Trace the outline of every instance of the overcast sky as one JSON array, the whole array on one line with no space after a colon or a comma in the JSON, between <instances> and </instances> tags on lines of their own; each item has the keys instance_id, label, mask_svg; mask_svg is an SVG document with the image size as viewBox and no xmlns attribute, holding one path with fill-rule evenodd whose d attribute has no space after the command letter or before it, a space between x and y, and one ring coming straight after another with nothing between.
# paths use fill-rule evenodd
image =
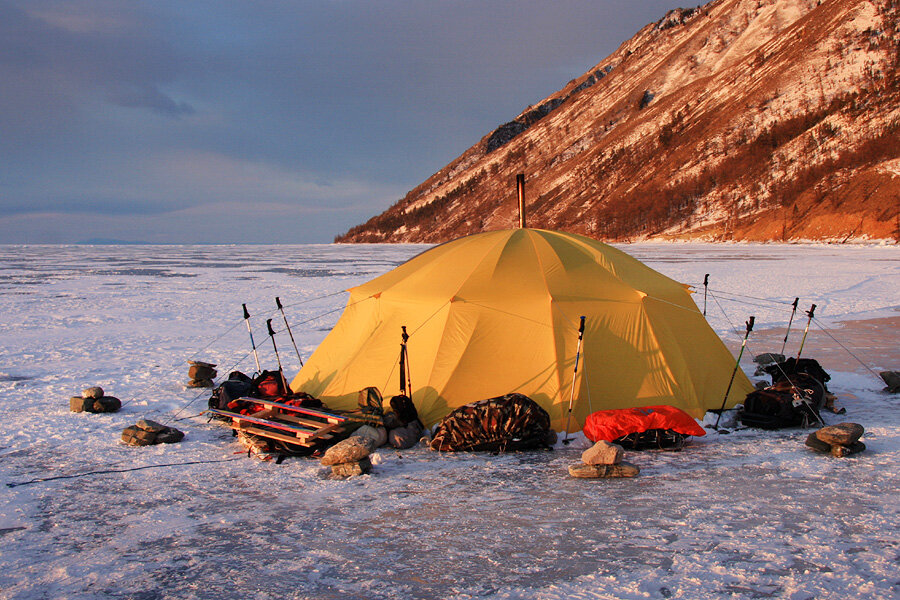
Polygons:
<instances>
[{"instance_id":1,"label":"overcast sky","mask_svg":"<svg viewBox=\"0 0 900 600\"><path fill-rule=\"evenodd\" d=\"M673 0L465 0L397 1L386 0L252 1L0 0L0 243L67 243L96 238L172 243L323 242L382 211L493 129L599 62L643 26L677 5Z\"/></svg>"}]
</instances>

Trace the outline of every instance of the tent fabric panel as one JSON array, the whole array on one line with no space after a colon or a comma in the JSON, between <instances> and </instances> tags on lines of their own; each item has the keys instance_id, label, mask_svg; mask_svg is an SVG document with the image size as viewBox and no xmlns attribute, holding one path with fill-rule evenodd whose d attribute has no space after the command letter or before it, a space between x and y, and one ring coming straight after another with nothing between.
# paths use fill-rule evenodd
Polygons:
<instances>
[{"instance_id":1,"label":"tent fabric panel","mask_svg":"<svg viewBox=\"0 0 900 600\"><path fill-rule=\"evenodd\" d=\"M541 231L549 235L545 238L553 241L554 245L558 244L557 240L562 239L569 243L578 244L591 255L599 268L607 272L627 286L649 295L662 296L668 296L671 291L682 286L681 284L652 269L633 257L618 249L593 239L576 234L547 231Z\"/></svg>"},{"instance_id":2,"label":"tent fabric panel","mask_svg":"<svg viewBox=\"0 0 900 600\"><path fill-rule=\"evenodd\" d=\"M577 392L579 398L572 412L580 427L590 410L644 406L650 404L668 404L681 405L681 400L677 395L678 386L650 330L650 324L641 304L605 303L592 302L578 307L587 316L582 355L582 380Z\"/></svg>"},{"instance_id":3,"label":"tent fabric panel","mask_svg":"<svg viewBox=\"0 0 900 600\"><path fill-rule=\"evenodd\" d=\"M486 236L471 236L461 239L459 244L445 244L427 250L391 271L353 289L359 293L369 295L377 293L390 298L403 299L407 301L442 302L456 294L460 287L477 274L491 268L504 247L503 239Z\"/></svg>"},{"instance_id":4,"label":"tent fabric panel","mask_svg":"<svg viewBox=\"0 0 900 600\"><path fill-rule=\"evenodd\" d=\"M349 309L303 366L291 385L292 389L309 393L326 401L327 406L337 409L353 409L357 404L357 392L372 385L387 395L392 395L400 390L398 365L401 339L401 326L405 325L410 332L431 320L440 319L440 308L407 303L386 302L379 298L373 298Z\"/></svg>"},{"instance_id":5,"label":"tent fabric panel","mask_svg":"<svg viewBox=\"0 0 900 600\"><path fill-rule=\"evenodd\" d=\"M597 260L597 253L575 236L563 236L550 232L540 231L531 237L543 271L547 287L555 298L562 296L614 300L626 302L639 300L640 292L623 282L612 269Z\"/></svg>"},{"instance_id":6,"label":"tent fabric panel","mask_svg":"<svg viewBox=\"0 0 900 600\"><path fill-rule=\"evenodd\" d=\"M549 325L536 326L532 323L523 327L521 316L508 312L495 312L488 307L454 302L454 316L465 320L468 337L464 346L457 348L442 343L443 358L440 372L436 372L429 383L442 403L451 409L473 402L514 392L524 393L540 403L537 396L557 394L553 372L556 366L553 346L553 331Z\"/></svg>"},{"instance_id":7,"label":"tent fabric panel","mask_svg":"<svg viewBox=\"0 0 900 600\"><path fill-rule=\"evenodd\" d=\"M679 369L676 375L684 388L689 408L681 407L698 419L707 411L720 408L730 379L736 364L736 359L709 326L698 308L692 312L667 304L648 299L646 306L647 312L652 315L661 346L666 356L678 359ZM728 408L742 402L753 389L753 385L741 369L737 370L726 404Z\"/></svg>"},{"instance_id":8,"label":"tent fabric panel","mask_svg":"<svg viewBox=\"0 0 900 600\"><path fill-rule=\"evenodd\" d=\"M351 362L354 355L371 339L379 324L378 300L374 298L353 302L352 297L342 315L331 331L308 359L291 383L291 389L305 392L320 398L330 386L336 385L336 381L342 378L344 370L343 366Z\"/></svg>"}]
</instances>

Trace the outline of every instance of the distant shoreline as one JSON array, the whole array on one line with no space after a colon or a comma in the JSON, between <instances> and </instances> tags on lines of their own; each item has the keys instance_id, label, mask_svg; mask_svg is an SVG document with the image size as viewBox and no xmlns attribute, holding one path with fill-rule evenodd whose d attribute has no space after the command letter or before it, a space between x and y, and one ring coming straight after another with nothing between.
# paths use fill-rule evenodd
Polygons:
<instances>
[{"instance_id":1,"label":"distant shoreline","mask_svg":"<svg viewBox=\"0 0 900 600\"><path fill-rule=\"evenodd\" d=\"M392 246L434 246L440 243L416 242L293 242L282 243L272 242L239 242L226 244L210 242L160 242L117 240L86 240L75 242L0 243L0 246L13 247L38 247L42 246L59 247L81 246L85 247L148 246L172 247L193 246L201 247L206 246L232 247L239 246L333 246L337 247ZM900 242L890 239L838 241L797 240L789 241L770 241L766 242L750 241L673 240L669 239L649 239L632 241L617 241L603 242L613 246L658 245L687 246L754 246L787 247L791 246L810 247L814 246L833 247L900 247Z\"/></svg>"}]
</instances>

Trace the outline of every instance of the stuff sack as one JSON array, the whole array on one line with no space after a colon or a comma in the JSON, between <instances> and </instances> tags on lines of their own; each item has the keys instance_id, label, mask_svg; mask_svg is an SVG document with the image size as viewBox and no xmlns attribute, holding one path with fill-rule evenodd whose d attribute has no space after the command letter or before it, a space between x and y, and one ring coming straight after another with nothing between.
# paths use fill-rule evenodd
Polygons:
<instances>
[{"instance_id":1,"label":"stuff sack","mask_svg":"<svg viewBox=\"0 0 900 600\"><path fill-rule=\"evenodd\" d=\"M550 418L548 413L535 402L523 394L514 393L472 403L456 408L440 422L432 438L431 449L441 451L493 451L498 452L528 449L545 446L550 433Z\"/></svg>"},{"instance_id":2,"label":"stuff sack","mask_svg":"<svg viewBox=\"0 0 900 600\"><path fill-rule=\"evenodd\" d=\"M253 381L253 388L252 395L262 398L274 398L286 396L286 392L281 373L278 371L273 371L263 370Z\"/></svg>"},{"instance_id":3,"label":"stuff sack","mask_svg":"<svg viewBox=\"0 0 900 600\"><path fill-rule=\"evenodd\" d=\"M675 407L666 405L634 408L602 410L588 415L583 429L587 438L594 442L602 440L619 444L630 449L637 449L667 447L681 447L688 436L703 436L706 432L689 414Z\"/></svg>"},{"instance_id":4,"label":"stuff sack","mask_svg":"<svg viewBox=\"0 0 900 600\"><path fill-rule=\"evenodd\" d=\"M325 407L324 403L320 400L309 394L304 392L295 392L285 399L284 399L283 403L291 406L320 409Z\"/></svg>"},{"instance_id":5,"label":"stuff sack","mask_svg":"<svg viewBox=\"0 0 900 600\"><path fill-rule=\"evenodd\" d=\"M824 385L811 376L799 373L766 388L752 392L745 399L743 408L739 411L738 419L745 426L766 429L777 429L802 426L806 427L813 423L821 423L822 421L818 411L824 399L825 391Z\"/></svg>"},{"instance_id":6,"label":"stuff sack","mask_svg":"<svg viewBox=\"0 0 900 600\"><path fill-rule=\"evenodd\" d=\"M404 427L419 420L418 412L410 398L405 395L399 395L391 397L390 406L400 422Z\"/></svg>"},{"instance_id":7,"label":"stuff sack","mask_svg":"<svg viewBox=\"0 0 900 600\"><path fill-rule=\"evenodd\" d=\"M379 389L375 387L367 387L360 390L358 394L358 404L359 410L365 413L376 415L383 415L383 398Z\"/></svg>"}]
</instances>

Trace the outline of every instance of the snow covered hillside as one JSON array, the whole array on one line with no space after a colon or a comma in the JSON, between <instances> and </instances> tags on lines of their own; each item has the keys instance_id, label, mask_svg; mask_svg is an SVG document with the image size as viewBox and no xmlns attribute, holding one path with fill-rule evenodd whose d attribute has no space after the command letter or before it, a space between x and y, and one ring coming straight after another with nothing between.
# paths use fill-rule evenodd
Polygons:
<instances>
[{"instance_id":1,"label":"snow covered hillside","mask_svg":"<svg viewBox=\"0 0 900 600\"><path fill-rule=\"evenodd\" d=\"M499 126L383 212L336 239L348 242L441 242L477 232L508 228L518 221L515 175L525 173L528 223L532 226L583 234L603 240L681 239L775 241L897 240L900 148L899 4L885 0L713 0L696 8L676 9L640 30L611 54L543 99L523 99L533 103L512 120Z\"/></svg>"},{"instance_id":2,"label":"snow covered hillside","mask_svg":"<svg viewBox=\"0 0 900 600\"><path fill-rule=\"evenodd\" d=\"M245 457L227 429L198 416L209 392L186 389L188 359L216 362L220 373L255 370L240 306L247 303L264 368L276 365L264 331L267 317L282 331L274 299L280 296L302 354L307 357L341 314L346 290L412 257L426 246L0 246L0 483L0 509L0 599L380 598L525 599L586 598L896 598L900 593L900 509L900 395L887 395L871 370L900 370L900 250L895 246L636 244L621 248L672 278L697 286L696 302L703 308L703 275L709 273L708 320L735 351L749 314L758 321L742 366L752 376L751 354L780 350L793 299L818 306L803 355L821 360L846 415L823 414L827 423L858 422L866 426L866 453L841 460L813 453L802 444L808 430L766 432L747 429L697 438L682 452L627 453L642 473L632 480L575 480L565 469L578 460L585 440L547 452L439 455L422 446L406 451L378 450L372 474L341 481L312 459L289 459L279 465ZM168 422L188 433L181 444L134 448L118 443L121 430L142 417ZM103 415L69 413L68 398L95 384L125 402L119 413ZM300 367L286 333L278 333L278 348L290 375ZM798 313L787 345L795 353L806 319Z\"/></svg>"}]
</instances>

